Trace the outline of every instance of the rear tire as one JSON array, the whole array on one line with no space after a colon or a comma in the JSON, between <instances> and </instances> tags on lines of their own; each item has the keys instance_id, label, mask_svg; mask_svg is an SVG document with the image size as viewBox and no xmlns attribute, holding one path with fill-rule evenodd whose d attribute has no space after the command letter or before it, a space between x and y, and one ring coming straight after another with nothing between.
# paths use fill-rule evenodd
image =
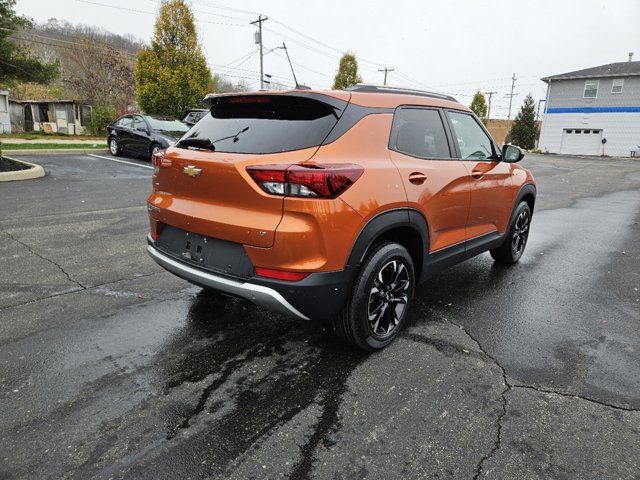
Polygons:
<instances>
[{"instance_id":1,"label":"rear tire","mask_svg":"<svg viewBox=\"0 0 640 480\"><path fill-rule=\"evenodd\" d=\"M415 276L412 258L404 247L396 243L386 242L375 247L366 258L355 281L351 296L340 315L333 319L334 330L343 340L365 351L381 350L394 340L406 321L410 304L415 288Z\"/></svg>"},{"instance_id":2,"label":"rear tire","mask_svg":"<svg viewBox=\"0 0 640 480\"><path fill-rule=\"evenodd\" d=\"M507 232L504 242L500 247L490 250L491 257L498 263L507 264L514 264L518 262L524 252L528 238L530 228L531 216L531 211L529 205L525 202L521 202L518 206L513 217L514 219L512 224Z\"/></svg>"},{"instance_id":3,"label":"rear tire","mask_svg":"<svg viewBox=\"0 0 640 480\"><path fill-rule=\"evenodd\" d=\"M111 137L108 142L109 148L110 153L114 156L120 156L122 152L121 146L120 146L118 141L115 137Z\"/></svg>"}]
</instances>

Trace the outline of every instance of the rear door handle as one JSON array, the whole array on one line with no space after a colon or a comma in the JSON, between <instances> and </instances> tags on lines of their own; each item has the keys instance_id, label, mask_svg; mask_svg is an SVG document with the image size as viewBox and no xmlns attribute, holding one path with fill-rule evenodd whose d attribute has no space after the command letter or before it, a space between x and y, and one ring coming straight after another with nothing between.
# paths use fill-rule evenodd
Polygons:
<instances>
[{"instance_id":1,"label":"rear door handle","mask_svg":"<svg viewBox=\"0 0 640 480\"><path fill-rule=\"evenodd\" d=\"M413 172L408 177L409 181L413 184L420 185L424 183L426 181L427 177L426 175L420 172Z\"/></svg>"},{"instance_id":2,"label":"rear door handle","mask_svg":"<svg viewBox=\"0 0 640 480\"><path fill-rule=\"evenodd\" d=\"M476 179L477 179L481 178L484 174L485 173L479 170L474 170L471 172L471 176Z\"/></svg>"}]
</instances>

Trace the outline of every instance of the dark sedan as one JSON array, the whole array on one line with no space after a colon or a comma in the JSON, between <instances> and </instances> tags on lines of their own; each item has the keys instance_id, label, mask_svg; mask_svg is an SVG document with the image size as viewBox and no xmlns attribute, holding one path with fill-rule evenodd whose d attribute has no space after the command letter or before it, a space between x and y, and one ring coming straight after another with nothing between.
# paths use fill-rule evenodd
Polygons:
<instances>
[{"instance_id":1,"label":"dark sedan","mask_svg":"<svg viewBox=\"0 0 640 480\"><path fill-rule=\"evenodd\" d=\"M107 142L111 154L117 156L124 153L151 158L153 154L172 145L189 130L188 126L173 118L147 115L133 114L123 116L109 125L107 131Z\"/></svg>"}]
</instances>

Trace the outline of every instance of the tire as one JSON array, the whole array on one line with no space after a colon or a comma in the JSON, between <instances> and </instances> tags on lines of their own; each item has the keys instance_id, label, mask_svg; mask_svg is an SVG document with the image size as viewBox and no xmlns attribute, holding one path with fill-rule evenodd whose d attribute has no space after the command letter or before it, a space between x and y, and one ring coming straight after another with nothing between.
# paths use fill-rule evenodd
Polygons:
<instances>
[{"instance_id":1,"label":"tire","mask_svg":"<svg viewBox=\"0 0 640 480\"><path fill-rule=\"evenodd\" d=\"M114 156L120 156L122 152L121 146L120 145L118 141L115 137L111 137L109 140L108 144L110 153Z\"/></svg>"},{"instance_id":2,"label":"tire","mask_svg":"<svg viewBox=\"0 0 640 480\"><path fill-rule=\"evenodd\" d=\"M490 250L491 257L498 263L507 264L514 264L518 262L524 252L527 243L532 215L529 205L525 202L521 202L518 206L513 217L513 222L508 231L504 242L500 247Z\"/></svg>"},{"instance_id":3,"label":"tire","mask_svg":"<svg viewBox=\"0 0 640 480\"><path fill-rule=\"evenodd\" d=\"M154 154L162 150L162 148L159 144L155 143L150 146L149 162L150 161L152 161Z\"/></svg>"},{"instance_id":4,"label":"tire","mask_svg":"<svg viewBox=\"0 0 640 480\"><path fill-rule=\"evenodd\" d=\"M354 284L351 296L340 315L333 319L333 327L338 336L347 342L365 351L375 351L384 348L394 340L406 321L411 301L415 288L415 276L412 258L404 247L396 243L386 242L375 247L365 259Z\"/></svg>"}]
</instances>

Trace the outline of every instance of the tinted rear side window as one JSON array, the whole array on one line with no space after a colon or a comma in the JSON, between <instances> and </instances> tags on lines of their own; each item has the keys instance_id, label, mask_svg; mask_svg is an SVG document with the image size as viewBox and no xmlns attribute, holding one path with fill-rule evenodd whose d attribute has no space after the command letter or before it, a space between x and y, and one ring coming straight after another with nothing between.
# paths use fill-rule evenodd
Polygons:
<instances>
[{"instance_id":1,"label":"tinted rear side window","mask_svg":"<svg viewBox=\"0 0 640 480\"><path fill-rule=\"evenodd\" d=\"M422 158L450 158L450 151L443 123L438 111L430 109L416 108L401 108L395 113L392 130L391 145L393 149L406 154Z\"/></svg>"},{"instance_id":2,"label":"tinted rear side window","mask_svg":"<svg viewBox=\"0 0 640 480\"><path fill-rule=\"evenodd\" d=\"M192 138L207 139L213 143L216 151L231 153L263 154L297 150L319 146L337 122L340 112L327 103L311 98L282 95L251 95L249 96L236 96L216 99L211 109L211 115L207 115L188 132L183 139Z\"/></svg>"}]
</instances>

